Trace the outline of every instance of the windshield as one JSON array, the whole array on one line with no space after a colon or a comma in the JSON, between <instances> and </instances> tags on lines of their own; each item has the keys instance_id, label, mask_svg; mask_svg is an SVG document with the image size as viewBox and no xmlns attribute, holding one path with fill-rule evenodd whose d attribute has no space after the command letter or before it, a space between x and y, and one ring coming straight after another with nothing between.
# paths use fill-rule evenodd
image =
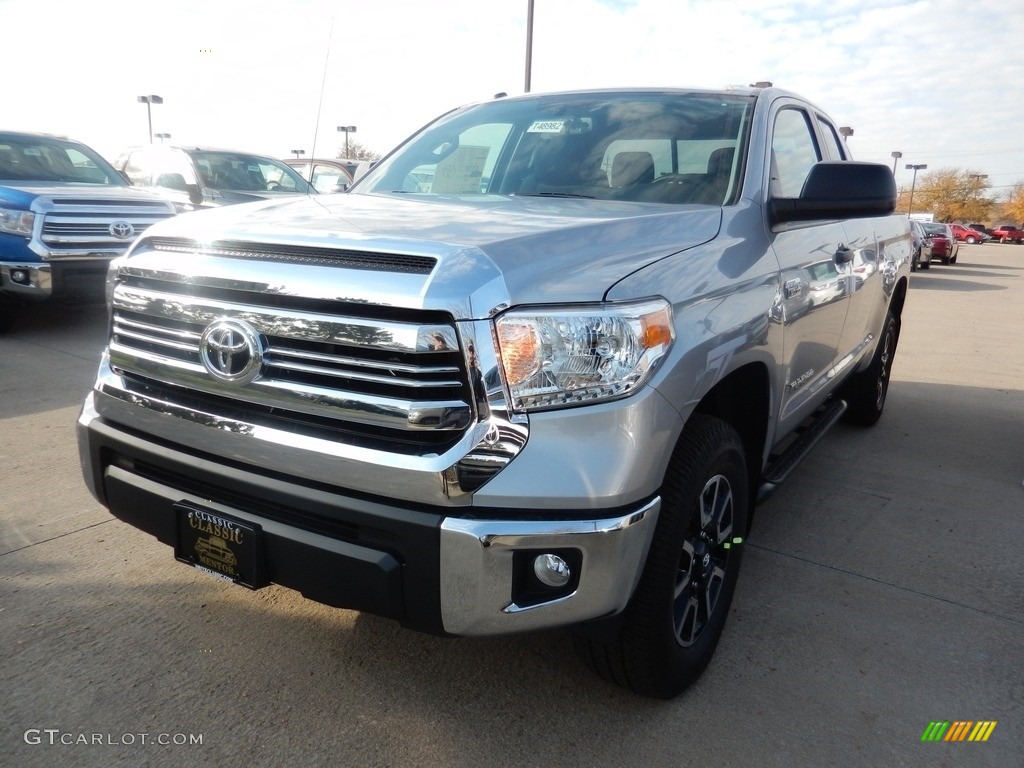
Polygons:
<instances>
[{"instance_id":1,"label":"windshield","mask_svg":"<svg viewBox=\"0 0 1024 768\"><path fill-rule=\"evenodd\" d=\"M311 193L316 191L296 171L284 163L270 158L226 151L192 151L191 155L203 186L210 189L267 193Z\"/></svg>"},{"instance_id":2,"label":"windshield","mask_svg":"<svg viewBox=\"0 0 1024 768\"><path fill-rule=\"evenodd\" d=\"M106 161L93 151L84 145L52 137L0 134L0 179L14 181L71 182L119 186L128 186L128 182Z\"/></svg>"},{"instance_id":3,"label":"windshield","mask_svg":"<svg viewBox=\"0 0 1024 768\"><path fill-rule=\"evenodd\" d=\"M375 168L352 192L361 194L498 195L569 197L685 204L723 205L736 200L753 101L752 97L710 93L614 93L553 95L499 100L455 111L429 126Z\"/></svg>"}]
</instances>

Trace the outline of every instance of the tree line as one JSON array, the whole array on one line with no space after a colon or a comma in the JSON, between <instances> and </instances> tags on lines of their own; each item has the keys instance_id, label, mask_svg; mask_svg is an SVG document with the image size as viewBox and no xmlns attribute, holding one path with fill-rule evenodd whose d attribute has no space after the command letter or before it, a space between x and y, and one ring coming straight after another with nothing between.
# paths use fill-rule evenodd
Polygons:
<instances>
[{"instance_id":1,"label":"tree line","mask_svg":"<svg viewBox=\"0 0 1024 768\"><path fill-rule=\"evenodd\" d=\"M918 175L915 184L903 186L898 191L897 212L934 213L936 221L995 224L1024 222L1024 181L1018 182L1002 195L995 194L984 173L970 169L945 168Z\"/></svg>"}]
</instances>

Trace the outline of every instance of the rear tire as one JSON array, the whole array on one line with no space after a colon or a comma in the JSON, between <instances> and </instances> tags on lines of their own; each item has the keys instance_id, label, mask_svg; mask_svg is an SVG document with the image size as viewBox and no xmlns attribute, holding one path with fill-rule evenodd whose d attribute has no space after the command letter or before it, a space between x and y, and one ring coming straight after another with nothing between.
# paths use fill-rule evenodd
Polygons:
<instances>
[{"instance_id":1,"label":"rear tire","mask_svg":"<svg viewBox=\"0 0 1024 768\"><path fill-rule=\"evenodd\" d=\"M647 697L672 699L698 679L711 660L726 619L736 585L749 515L749 482L742 440L730 424L710 416L694 413L674 450L663 485L661 510L641 579L613 638L598 640L583 634L576 635L576 647L585 661L603 678Z\"/></svg>"},{"instance_id":2,"label":"rear tire","mask_svg":"<svg viewBox=\"0 0 1024 768\"><path fill-rule=\"evenodd\" d=\"M899 332L899 324L891 311L888 311L884 322L881 337L870 365L864 370L853 375L843 388L842 396L847 402L848 408L843 417L847 422L863 426L870 426L876 423L882 415L887 397L892 366L898 342Z\"/></svg>"}]
</instances>

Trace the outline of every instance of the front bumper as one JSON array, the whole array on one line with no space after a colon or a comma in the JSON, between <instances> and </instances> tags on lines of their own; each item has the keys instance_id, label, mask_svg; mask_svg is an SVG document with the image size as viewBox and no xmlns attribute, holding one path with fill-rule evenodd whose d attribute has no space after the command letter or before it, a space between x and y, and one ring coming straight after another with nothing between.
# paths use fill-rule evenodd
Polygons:
<instances>
[{"instance_id":1,"label":"front bumper","mask_svg":"<svg viewBox=\"0 0 1024 768\"><path fill-rule=\"evenodd\" d=\"M106 273L110 262L108 258L39 263L12 261L0 261L0 291L10 296L31 301L41 301L53 298L69 298L93 300L102 300L104 296Z\"/></svg>"},{"instance_id":2,"label":"front bumper","mask_svg":"<svg viewBox=\"0 0 1024 768\"><path fill-rule=\"evenodd\" d=\"M625 607L640 576L661 507L657 497L618 509L586 510L448 508L429 505L398 504L386 498L348 492L327 484L264 472L225 459L143 437L100 416L90 394L78 422L78 437L84 475L92 493L116 516L173 546L177 537L174 503L185 501L259 525L263 531L263 571L267 580L296 590L318 602L393 618L408 627L435 634L486 635L559 627L613 615ZM535 555L553 551L567 555L577 572L567 587L544 593L523 571Z\"/></svg>"}]
</instances>

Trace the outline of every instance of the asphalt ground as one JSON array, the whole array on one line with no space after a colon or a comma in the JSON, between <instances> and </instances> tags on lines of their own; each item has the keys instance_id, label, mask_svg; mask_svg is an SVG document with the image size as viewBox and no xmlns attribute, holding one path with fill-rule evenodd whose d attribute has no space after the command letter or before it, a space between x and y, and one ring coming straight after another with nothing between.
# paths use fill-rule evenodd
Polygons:
<instances>
[{"instance_id":1,"label":"asphalt ground","mask_svg":"<svg viewBox=\"0 0 1024 768\"><path fill-rule=\"evenodd\" d=\"M385 619L320 606L278 586L255 592L221 582L176 562L168 548L113 518L89 496L81 479L73 427L104 342L104 308L33 307L0 344L0 766L675 766L1024 766L1024 567L1024 245L963 246L958 264L913 274L886 413L872 430L838 425L757 514L731 616L714 661L698 684L671 703L642 699L597 680L576 658L565 632L487 639L443 639L412 633ZM997 722L986 742L921 742L934 721Z\"/></svg>"}]
</instances>

